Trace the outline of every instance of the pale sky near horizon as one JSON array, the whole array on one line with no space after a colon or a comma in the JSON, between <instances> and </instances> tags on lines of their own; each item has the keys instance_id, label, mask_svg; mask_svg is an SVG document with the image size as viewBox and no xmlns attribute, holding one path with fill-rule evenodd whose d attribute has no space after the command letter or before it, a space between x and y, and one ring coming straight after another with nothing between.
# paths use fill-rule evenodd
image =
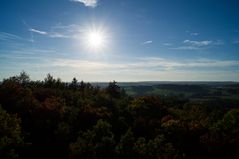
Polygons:
<instances>
[{"instance_id":1,"label":"pale sky near horizon","mask_svg":"<svg viewBox=\"0 0 239 159\"><path fill-rule=\"evenodd\" d=\"M64 81L71 81L74 76L79 80L90 81L211 81L239 81L239 1L235 0L20 0L0 0L0 80L18 74L23 70L27 72L33 80L41 80L46 77L46 73L50 73L55 77L59 77Z\"/></svg>"}]
</instances>

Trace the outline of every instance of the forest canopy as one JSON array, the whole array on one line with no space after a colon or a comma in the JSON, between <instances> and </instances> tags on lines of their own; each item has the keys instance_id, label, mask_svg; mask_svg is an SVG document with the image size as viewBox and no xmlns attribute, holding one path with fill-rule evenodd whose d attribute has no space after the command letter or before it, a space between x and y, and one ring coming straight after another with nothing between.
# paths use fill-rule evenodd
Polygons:
<instances>
[{"instance_id":1,"label":"forest canopy","mask_svg":"<svg viewBox=\"0 0 239 159\"><path fill-rule=\"evenodd\" d=\"M142 159L146 158L151 159L184 159L227 158L238 158L239 154L239 107L230 107L227 102L217 103L210 101L192 101L186 98L179 96L130 96L114 81L109 83L107 87L103 88L81 81L80 82L74 77L71 83L62 82L60 78L55 78L49 73L43 81L32 81L27 73L23 72L18 75L3 80L0 85L0 158L34 158L38 159L45 158L65 158L74 159L78 158L91 159L114 159L129 158ZM239 103L234 104L239 106Z\"/></svg>"}]
</instances>

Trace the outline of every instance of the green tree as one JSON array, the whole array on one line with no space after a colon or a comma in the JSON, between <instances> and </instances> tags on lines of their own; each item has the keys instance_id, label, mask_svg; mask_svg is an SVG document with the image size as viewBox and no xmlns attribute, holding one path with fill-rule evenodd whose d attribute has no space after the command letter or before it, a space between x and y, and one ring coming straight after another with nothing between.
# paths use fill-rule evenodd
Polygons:
<instances>
[{"instance_id":1,"label":"green tree","mask_svg":"<svg viewBox=\"0 0 239 159\"><path fill-rule=\"evenodd\" d=\"M239 109L231 109L233 110L229 110L224 116L223 119L218 121L215 125L215 129L216 129L226 134L238 134L239 136Z\"/></svg>"},{"instance_id":2,"label":"green tree","mask_svg":"<svg viewBox=\"0 0 239 159\"><path fill-rule=\"evenodd\" d=\"M139 137L141 138L138 138L136 142L135 141L133 149L135 153L136 153L138 158L143 159L147 158L148 157L147 155L147 151L148 149L146 139L143 137Z\"/></svg>"},{"instance_id":3,"label":"green tree","mask_svg":"<svg viewBox=\"0 0 239 159\"><path fill-rule=\"evenodd\" d=\"M111 125L107 122L102 120L98 120L97 124L94 126L92 130L89 130L80 134L80 135L75 143L70 144L70 157L73 158L77 158L94 159L92 158L99 159L111 159L113 155L113 149L115 141L114 140L114 136L112 132L111 131Z\"/></svg>"},{"instance_id":4,"label":"green tree","mask_svg":"<svg viewBox=\"0 0 239 159\"><path fill-rule=\"evenodd\" d=\"M209 132L201 136L200 139L204 146L208 152L207 156L211 155L215 158L238 158L239 154L239 137L238 139L239 133L239 109L231 109L225 114L221 120L219 120L211 127Z\"/></svg>"},{"instance_id":5,"label":"green tree","mask_svg":"<svg viewBox=\"0 0 239 159\"><path fill-rule=\"evenodd\" d=\"M116 98L120 98L121 94L121 90L119 86L118 87L117 82L113 81L112 83L111 81L106 89L107 92L111 97Z\"/></svg>"},{"instance_id":6,"label":"green tree","mask_svg":"<svg viewBox=\"0 0 239 159\"><path fill-rule=\"evenodd\" d=\"M46 78L44 80L46 86L49 87L53 87L56 82L56 81L51 74L48 73Z\"/></svg>"},{"instance_id":7,"label":"green tree","mask_svg":"<svg viewBox=\"0 0 239 159\"><path fill-rule=\"evenodd\" d=\"M76 78L74 77L71 83L70 84L70 88L74 90L76 90L78 88L79 84Z\"/></svg>"},{"instance_id":8,"label":"green tree","mask_svg":"<svg viewBox=\"0 0 239 159\"><path fill-rule=\"evenodd\" d=\"M130 158L134 157L133 150L135 140L134 135L130 127L125 134L121 136L120 142L118 144L115 149L116 152L120 159L121 158Z\"/></svg>"},{"instance_id":9,"label":"green tree","mask_svg":"<svg viewBox=\"0 0 239 159\"><path fill-rule=\"evenodd\" d=\"M180 158L177 155L176 151L173 146L172 144L167 142L164 136L160 135L156 137L152 140L149 140L148 144L147 145L147 154L148 158L157 159L167 159Z\"/></svg>"},{"instance_id":10,"label":"green tree","mask_svg":"<svg viewBox=\"0 0 239 159\"><path fill-rule=\"evenodd\" d=\"M30 76L24 71L22 71L19 76L17 76L18 79L20 84L25 85L29 83L30 81Z\"/></svg>"},{"instance_id":11,"label":"green tree","mask_svg":"<svg viewBox=\"0 0 239 159\"><path fill-rule=\"evenodd\" d=\"M11 115L9 114L4 110L3 110L0 105L0 158L17 158L19 157L18 150L22 145L23 143L23 139L21 135L20 119L15 115Z\"/></svg>"}]
</instances>

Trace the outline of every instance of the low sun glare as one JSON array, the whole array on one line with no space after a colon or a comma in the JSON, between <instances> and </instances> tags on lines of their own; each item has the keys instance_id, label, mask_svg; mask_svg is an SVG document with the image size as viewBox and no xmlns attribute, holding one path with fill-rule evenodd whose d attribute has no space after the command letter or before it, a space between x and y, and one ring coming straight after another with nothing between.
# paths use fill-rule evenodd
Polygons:
<instances>
[{"instance_id":1,"label":"low sun glare","mask_svg":"<svg viewBox=\"0 0 239 159\"><path fill-rule=\"evenodd\" d=\"M87 48L88 49L95 52L102 51L106 47L108 42L107 35L103 30L97 29L93 29L88 31L87 31L85 35L85 40L86 44L85 44Z\"/></svg>"},{"instance_id":2,"label":"low sun glare","mask_svg":"<svg viewBox=\"0 0 239 159\"><path fill-rule=\"evenodd\" d=\"M102 33L95 31L91 32L90 32L88 36L88 42L89 46L94 48L97 49L101 48L102 46L103 44L104 46L104 42L105 38L104 40L104 35L102 35Z\"/></svg>"}]
</instances>

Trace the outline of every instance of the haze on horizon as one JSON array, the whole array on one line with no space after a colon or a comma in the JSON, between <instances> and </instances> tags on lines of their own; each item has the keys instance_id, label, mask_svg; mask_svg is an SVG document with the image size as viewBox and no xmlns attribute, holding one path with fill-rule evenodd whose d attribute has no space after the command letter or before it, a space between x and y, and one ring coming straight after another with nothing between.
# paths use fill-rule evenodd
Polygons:
<instances>
[{"instance_id":1,"label":"haze on horizon","mask_svg":"<svg viewBox=\"0 0 239 159\"><path fill-rule=\"evenodd\" d=\"M0 0L0 80L18 74L23 70L30 74L32 80L41 80L49 73L66 81L71 81L73 77L86 81L168 81L239 81L239 9L238 11L239 1L235 0L187 0L183 1L175 0L93 0L4 0Z\"/></svg>"}]
</instances>

